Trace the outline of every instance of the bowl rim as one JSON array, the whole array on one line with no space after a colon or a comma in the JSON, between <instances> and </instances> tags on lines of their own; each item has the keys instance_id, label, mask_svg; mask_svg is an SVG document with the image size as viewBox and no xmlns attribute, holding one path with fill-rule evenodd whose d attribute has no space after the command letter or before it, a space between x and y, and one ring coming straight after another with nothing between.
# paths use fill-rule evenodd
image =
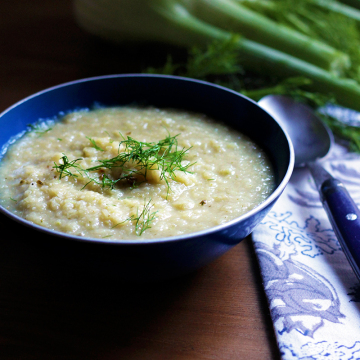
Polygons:
<instances>
[{"instance_id":1,"label":"bowl rim","mask_svg":"<svg viewBox=\"0 0 360 360\"><path fill-rule=\"evenodd\" d=\"M128 73L126 74L115 74L98 76L83 78L63 83L43 89L24 98L15 103L0 113L0 118L21 104L41 95L53 91L57 89L82 83L115 78L137 78L141 77L162 78L167 78L180 81L185 81L199 83L208 86L215 87L234 94L243 98L252 103L263 111L278 124L287 141L289 149L289 161L285 175L273 192L262 202L246 213L231 220L223 224L195 232L187 233L175 236L155 238L151 239L113 239L85 237L65 233L40 226L25 219L13 213L6 209L0 204L0 212L15 221L36 230L49 235L67 239L72 241L99 244L124 245L130 246L156 244L182 241L213 234L230 227L253 216L268 206L280 196L289 181L294 169L295 157L293 146L290 137L278 121L258 104L256 101L236 91L226 87L203 80L172 75L154 74Z\"/></svg>"}]
</instances>

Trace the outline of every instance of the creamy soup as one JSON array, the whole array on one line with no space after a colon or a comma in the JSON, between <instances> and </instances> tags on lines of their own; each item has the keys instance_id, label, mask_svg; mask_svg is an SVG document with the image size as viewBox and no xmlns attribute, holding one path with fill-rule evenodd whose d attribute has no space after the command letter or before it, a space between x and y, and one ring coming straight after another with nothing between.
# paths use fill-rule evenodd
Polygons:
<instances>
[{"instance_id":1,"label":"creamy soup","mask_svg":"<svg viewBox=\"0 0 360 360\"><path fill-rule=\"evenodd\" d=\"M36 224L58 231L85 237L115 239L146 239L167 237L194 232L224 223L247 212L266 199L273 189L274 183L272 171L264 152L244 135L212 120L203 115L179 111L148 108L115 107L77 111L66 115L59 121L40 123L10 146L1 162L0 171L0 201L2 206L19 216Z\"/></svg>"}]
</instances>

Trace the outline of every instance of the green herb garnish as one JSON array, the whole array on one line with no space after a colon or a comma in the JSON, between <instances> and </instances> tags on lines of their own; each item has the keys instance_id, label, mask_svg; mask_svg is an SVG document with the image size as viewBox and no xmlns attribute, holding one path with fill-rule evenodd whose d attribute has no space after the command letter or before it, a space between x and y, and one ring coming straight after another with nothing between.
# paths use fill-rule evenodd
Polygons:
<instances>
[{"instance_id":1,"label":"green herb garnish","mask_svg":"<svg viewBox=\"0 0 360 360\"><path fill-rule=\"evenodd\" d=\"M119 179L115 180L115 182L122 180L130 180L134 188L138 185L139 179L143 178L144 182L147 179L148 171L153 170L160 170L160 179L165 180L169 190L170 188L169 179L175 179L175 171L189 172L188 168L194 164L190 163L183 166L182 162L184 157L190 148L179 150L177 138L180 135L172 136L168 135L166 138L157 142L144 142L138 141L129 136L119 143L119 149L123 144L126 148L116 156L110 159L99 160L100 164L86 169L86 171L96 171L102 169L120 168L122 172ZM112 187L115 184L104 174L105 181L103 185Z\"/></svg>"},{"instance_id":2,"label":"green herb garnish","mask_svg":"<svg viewBox=\"0 0 360 360\"><path fill-rule=\"evenodd\" d=\"M125 180L131 184L132 188L136 188L141 182L146 181L149 171L156 170L160 171L160 179L165 181L169 192L170 188L169 179L176 180L175 171L181 171L189 173L188 169L194 163L182 164L184 157L190 148L178 150L178 135L174 136L169 135L164 139L157 142L143 142L135 140L129 136L120 142L118 155L109 159L98 160L99 164L89 168L84 169L78 163L82 158L75 159L70 161L64 153L61 159L63 164L55 164L54 167L59 174L59 179L65 176L69 176L78 177L77 173L87 177L90 181L83 187L86 187L89 183L94 182L100 185L104 188L113 188L117 182ZM104 171L106 169L113 169L116 168L121 168L121 175L116 179L111 179L108 175L104 173L99 177L91 176L92 172ZM95 142L92 138L87 138L94 144ZM124 151L120 152L120 148L124 146Z\"/></svg>"},{"instance_id":3,"label":"green herb garnish","mask_svg":"<svg viewBox=\"0 0 360 360\"><path fill-rule=\"evenodd\" d=\"M135 222L135 231L136 235L141 236L145 230L151 228L151 224L156 217L156 213L159 211L150 212L153 207L154 206L150 204L151 202L151 198L148 202L144 201L144 206L141 212L139 214L139 209L137 209L137 215L132 215L132 216L117 224L112 227L113 228L128 221L132 221Z\"/></svg>"},{"instance_id":4,"label":"green herb garnish","mask_svg":"<svg viewBox=\"0 0 360 360\"><path fill-rule=\"evenodd\" d=\"M89 137L86 137L91 143L96 150L100 151L104 151L105 150L101 148L96 144L95 140Z\"/></svg>"},{"instance_id":5,"label":"green herb garnish","mask_svg":"<svg viewBox=\"0 0 360 360\"><path fill-rule=\"evenodd\" d=\"M50 127L44 128L44 125L40 124L42 123L38 123L36 124L30 124L26 125L30 128L29 131L32 132L33 132L41 136L53 129Z\"/></svg>"},{"instance_id":6,"label":"green herb garnish","mask_svg":"<svg viewBox=\"0 0 360 360\"><path fill-rule=\"evenodd\" d=\"M141 236L145 230L151 228L151 224L152 222L156 217L156 215L157 211L151 212L153 205L150 205L151 201L151 198L146 204L146 200L144 203L144 206L141 212L139 214L139 208L137 211L137 215L130 218L133 221L135 221L135 231L138 236Z\"/></svg>"},{"instance_id":7,"label":"green herb garnish","mask_svg":"<svg viewBox=\"0 0 360 360\"><path fill-rule=\"evenodd\" d=\"M62 157L61 156L62 164L56 164L56 162L54 162L54 167L53 167L59 174L59 179L60 179L66 176L78 177L78 175L70 171L70 169L72 169L76 171L80 174L84 174L86 171L78 164L76 163L81 160L82 160L82 158L78 158L71 161L70 162L68 158L65 154L64 153Z\"/></svg>"}]
</instances>

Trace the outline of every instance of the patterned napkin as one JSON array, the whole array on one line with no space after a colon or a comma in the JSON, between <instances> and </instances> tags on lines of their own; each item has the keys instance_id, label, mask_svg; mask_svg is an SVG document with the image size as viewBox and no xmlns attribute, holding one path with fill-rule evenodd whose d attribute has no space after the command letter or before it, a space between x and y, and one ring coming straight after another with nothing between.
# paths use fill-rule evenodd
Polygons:
<instances>
[{"instance_id":1,"label":"patterned napkin","mask_svg":"<svg viewBox=\"0 0 360 360\"><path fill-rule=\"evenodd\" d=\"M295 170L290 182L282 195L271 211L253 233L253 240L260 266L265 290L280 351L283 360L303 359L310 360L350 360L360 359L360 284L341 249L320 201L319 196L309 171L305 168ZM344 184L359 207L360 204L360 158L358 154L349 153L341 145L335 145L328 157L322 163L327 170Z\"/></svg>"}]
</instances>

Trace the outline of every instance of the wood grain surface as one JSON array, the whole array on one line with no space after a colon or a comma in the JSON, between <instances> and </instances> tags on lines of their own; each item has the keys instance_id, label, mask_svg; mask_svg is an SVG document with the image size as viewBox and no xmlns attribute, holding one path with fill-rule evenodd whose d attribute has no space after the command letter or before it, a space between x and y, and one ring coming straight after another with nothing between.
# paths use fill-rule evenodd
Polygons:
<instances>
[{"instance_id":1,"label":"wood grain surface","mask_svg":"<svg viewBox=\"0 0 360 360\"><path fill-rule=\"evenodd\" d=\"M219 259L195 273L179 279L153 284L123 284L113 276L97 276L78 271L78 267L56 262L33 246L28 232L11 231L17 226L1 215L0 258L0 359L122 359L170 359L174 360L197 359L280 359L251 238L246 239ZM0 5L0 112L25 97L50 86L81 78L108 74L142 72L146 67L161 65L170 51L177 60L184 57L184 50L157 44L124 44L116 46L104 43L83 32L73 20L71 0L1 0Z\"/></svg>"}]
</instances>

